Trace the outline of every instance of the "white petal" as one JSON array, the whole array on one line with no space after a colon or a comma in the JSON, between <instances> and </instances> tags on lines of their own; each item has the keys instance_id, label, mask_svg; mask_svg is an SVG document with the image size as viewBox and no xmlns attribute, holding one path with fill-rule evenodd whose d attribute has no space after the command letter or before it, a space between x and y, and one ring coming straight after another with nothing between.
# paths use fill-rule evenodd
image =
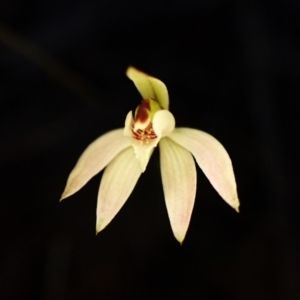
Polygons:
<instances>
[{"instance_id":1,"label":"white petal","mask_svg":"<svg viewBox=\"0 0 300 300\"><path fill-rule=\"evenodd\" d=\"M130 140L128 137L124 137L123 133L123 129L116 129L118 130L111 131L101 136L88 146L87 148L80 157L76 165L70 174L67 183L65 190L61 198L61 200L73 194L83 187L92 177L98 173L120 152L124 149L130 146Z\"/></svg>"},{"instance_id":2,"label":"white petal","mask_svg":"<svg viewBox=\"0 0 300 300\"><path fill-rule=\"evenodd\" d=\"M130 111L127 115L125 121L124 132L124 136L127 136L132 137L132 132L131 125L133 121L132 111Z\"/></svg>"},{"instance_id":3,"label":"white petal","mask_svg":"<svg viewBox=\"0 0 300 300\"><path fill-rule=\"evenodd\" d=\"M136 87L144 99L150 99L155 100L160 104L162 108L167 109L169 108L169 98L167 89L164 83L158 79L148 75L138 70L133 67L129 67L127 70L126 74L134 83Z\"/></svg>"},{"instance_id":4,"label":"white petal","mask_svg":"<svg viewBox=\"0 0 300 300\"><path fill-rule=\"evenodd\" d=\"M168 138L164 138L159 142L160 152L160 158L163 187L167 209L171 225L174 235L179 242L182 243L185 237L190 221L195 199L196 189L196 172L195 163L191 153Z\"/></svg>"},{"instance_id":5,"label":"white petal","mask_svg":"<svg viewBox=\"0 0 300 300\"><path fill-rule=\"evenodd\" d=\"M132 147L133 145L135 155L138 162L139 163L141 172L144 172L150 159L155 147L157 146L159 139L155 139L151 141L150 140L148 144L143 143L143 144L139 141L138 141L133 138L132 139Z\"/></svg>"},{"instance_id":6,"label":"white petal","mask_svg":"<svg viewBox=\"0 0 300 300\"><path fill-rule=\"evenodd\" d=\"M97 218L96 231L97 233L103 229L108 225L124 204L133 190L141 174L140 168L136 159L132 147L126 149L116 156L106 168L102 177L98 196L97 213Z\"/></svg>"},{"instance_id":7,"label":"white petal","mask_svg":"<svg viewBox=\"0 0 300 300\"><path fill-rule=\"evenodd\" d=\"M235 178L230 157L222 145L212 136L202 131L188 128L176 128L169 137L174 141L188 150L192 153L200 167L212 185L224 200L233 208L238 211L239 203L236 186Z\"/></svg>"},{"instance_id":8,"label":"white petal","mask_svg":"<svg viewBox=\"0 0 300 300\"><path fill-rule=\"evenodd\" d=\"M157 112L154 115L152 123L153 129L158 138L160 138L164 137L168 135L174 130L175 126L175 119L171 112L167 110L161 110Z\"/></svg>"}]
</instances>

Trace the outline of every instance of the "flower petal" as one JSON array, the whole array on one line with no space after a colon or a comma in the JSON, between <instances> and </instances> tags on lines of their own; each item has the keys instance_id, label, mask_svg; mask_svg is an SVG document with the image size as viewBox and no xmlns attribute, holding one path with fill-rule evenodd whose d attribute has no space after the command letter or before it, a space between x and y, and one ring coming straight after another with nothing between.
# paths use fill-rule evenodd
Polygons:
<instances>
[{"instance_id":1,"label":"flower petal","mask_svg":"<svg viewBox=\"0 0 300 300\"><path fill-rule=\"evenodd\" d=\"M160 104L162 108L167 109L169 108L169 98L167 89L164 83L158 79L148 75L138 70L133 67L129 67L127 70L126 74L134 83L136 87L144 99L150 99L155 100Z\"/></svg>"},{"instance_id":2,"label":"flower petal","mask_svg":"<svg viewBox=\"0 0 300 300\"><path fill-rule=\"evenodd\" d=\"M188 128L176 128L169 137L174 141L191 152L195 158L198 164L214 188L227 203L237 211L239 207L239 200L237 194L236 183L231 161L229 155L219 141L209 134L199 130Z\"/></svg>"},{"instance_id":3,"label":"flower petal","mask_svg":"<svg viewBox=\"0 0 300 300\"><path fill-rule=\"evenodd\" d=\"M133 190L141 174L141 170L135 157L133 149L130 147L117 155L106 168L102 177L98 197L96 231L97 233L103 229L108 225L124 204Z\"/></svg>"},{"instance_id":4,"label":"flower petal","mask_svg":"<svg viewBox=\"0 0 300 300\"><path fill-rule=\"evenodd\" d=\"M160 152L160 158L162 181L166 204L171 225L175 238L181 243L183 242L189 225L194 204L196 191L196 172L195 163L191 153L168 138L164 138L159 142Z\"/></svg>"},{"instance_id":5,"label":"flower petal","mask_svg":"<svg viewBox=\"0 0 300 300\"><path fill-rule=\"evenodd\" d=\"M170 111L166 110L161 110L157 112L154 115L152 123L153 129L156 135L160 138L164 137L168 135L174 130L175 126L175 119L173 115Z\"/></svg>"},{"instance_id":6,"label":"flower petal","mask_svg":"<svg viewBox=\"0 0 300 300\"><path fill-rule=\"evenodd\" d=\"M123 132L124 136L132 137L132 130L131 125L133 122L133 118L132 111L129 111L126 117L125 122L124 130Z\"/></svg>"},{"instance_id":7,"label":"flower petal","mask_svg":"<svg viewBox=\"0 0 300 300\"><path fill-rule=\"evenodd\" d=\"M130 140L128 137L124 137L123 133L123 129L118 129L109 132L101 136L89 145L83 153L79 159L76 165L70 174L67 182L65 190L61 198L61 200L73 194L83 187L92 177L98 173L120 152L124 149L130 146Z\"/></svg>"},{"instance_id":8,"label":"flower petal","mask_svg":"<svg viewBox=\"0 0 300 300\"><path fill-rule=\"evenodd\" d=\"M155 147L157 146L159 139L156 139L151 141L150 140L148 144L141 144L141 142L136 140L132 138L132 144L136 158L140 166L141 173L142 172L144 172L150 159Z\"/></svg>"}]
</instances>

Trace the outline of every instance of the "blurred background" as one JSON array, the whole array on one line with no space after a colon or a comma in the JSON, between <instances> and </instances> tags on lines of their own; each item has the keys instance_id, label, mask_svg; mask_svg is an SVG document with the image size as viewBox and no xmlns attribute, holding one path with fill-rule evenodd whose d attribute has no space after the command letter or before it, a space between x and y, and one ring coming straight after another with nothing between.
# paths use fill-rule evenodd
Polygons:
<instances>
[{"instance_id":1,"label":"blurred background","mask_svg":"<svg viewBox=\"0 0 300 300\"><path fill-rule=\"evenodd\" d=\"M149 1L123 0L46 0L40 1L2 0L0 6L0 98L0 186L0 299L90 300L95 299L250 299L300 299L299 186L298 161L300 51L299 28L300 5L298 1L286 0L235 1L227 0L155 0ZM124 76L127 65L132 65L164 81L169 91L172 111L178 126L197 128L208 132L222 142L232 158L241 202L240 215L231 209L214 190L199 168L197 196L189 230L182 246L173 237L165 207L160 174L158 150L154 153L147 168L129 199L111 224L95 237L95 214L98 188L102 173L96 176L78 193L62 202L58 202L70 171L87 145L105 132L123 126L126 114L137 106L141 99L133 84Z\"/></svg>"}]
</instances>

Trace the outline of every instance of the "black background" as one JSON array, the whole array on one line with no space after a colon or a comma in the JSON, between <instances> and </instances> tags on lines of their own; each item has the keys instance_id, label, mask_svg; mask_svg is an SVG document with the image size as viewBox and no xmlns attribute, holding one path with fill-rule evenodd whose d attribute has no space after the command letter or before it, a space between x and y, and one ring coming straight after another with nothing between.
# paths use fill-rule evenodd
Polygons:
<instances>
[{"instance_id":1,"label":"black background","mask_svg":"<svg viewBox=\"0 0 300 300\"><path fill-rule=\"evenodd\" d=\"M0 6L0 171L0 239L0 299L214 299L300 299L299 190L299 96L300 60L299 25L300 5L298 1L286 0L261 1L163 0L141 1L105 0L46 0L40 1L2 0ZM141 99L133 84L124 76L127 65L132 65L164 81L169 90L171 109L178 125L201 129L210 133L223 143L232 158L241 202L241 214L236 214L215 192L199 168L197 196L189 230L182 247L173 237L165 207L159 168L159 155L156 151L134 191L118 215L104 231L95 236L95 213L97 192L102 173L94 178L79 192L62 203L58 202L68 175L80 154L89 143L105 132L123 126L127 112L135 108Z\"/></svg>"}]
</instances>

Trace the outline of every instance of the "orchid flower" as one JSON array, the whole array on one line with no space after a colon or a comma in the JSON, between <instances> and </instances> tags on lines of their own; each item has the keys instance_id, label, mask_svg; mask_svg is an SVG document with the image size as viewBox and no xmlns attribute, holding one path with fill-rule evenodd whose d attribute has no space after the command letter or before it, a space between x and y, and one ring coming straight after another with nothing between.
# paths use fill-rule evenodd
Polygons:
<instances>
[{"instance_id":1,"label":"orchid flower","mask_svg":"<svg viewBox=\"0 0 300 300\"><path fill-rule=\"evenodd\" d=\"M190 221L196 194L196 161L212 185L222 198L233 208L238 211L239 203L233 170L230 158L223 146L212 136L200 130L188 128L175 128L175 118L169 110L169 100L167 88L163 82L132 67L128 67L126 75L132 80L143 99L133 114L131 110L127 115L124 128L111 131L101 136L88 146L79 159L76 165L70 174L61 200L73 194L79 190L95 175L105 168L98 193L96 232L98 233L108 225L124 204L132 192L140 176L145 170L155 147L159 144L161 173L166 206L172 230L175 237L181 244L184 240Z\"/></svg>"}]
</instances>

